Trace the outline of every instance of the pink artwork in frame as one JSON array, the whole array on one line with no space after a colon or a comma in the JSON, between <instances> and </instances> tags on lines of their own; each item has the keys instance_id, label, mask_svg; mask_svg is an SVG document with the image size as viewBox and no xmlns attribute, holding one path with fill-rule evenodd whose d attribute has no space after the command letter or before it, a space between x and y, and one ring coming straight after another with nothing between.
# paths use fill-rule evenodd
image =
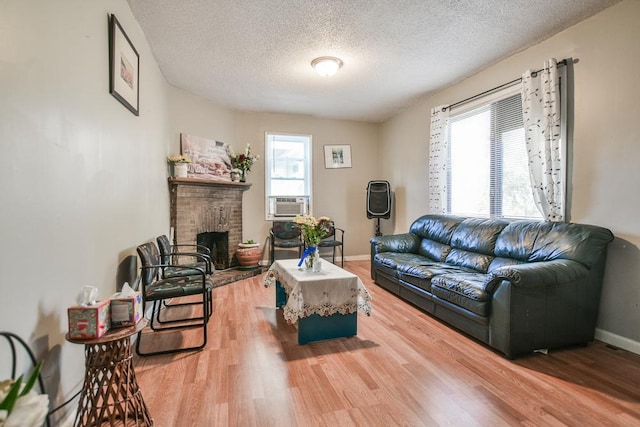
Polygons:
<instances>
[{"instance_id":1,"label":"pink artwork in frame","mask_svg":"<svg viewBox=\"0 0 640 427\"><path fill-rule=\"evenodd\" d=\"M231 168L231 164L229 156L227 152L228 144L221 142L201 137L185 134L181 134L181 153L188 156L192 161L188 165L188 177L212 180L218 180L231 181L230 174Z\"/></svg>"}]
</instances>

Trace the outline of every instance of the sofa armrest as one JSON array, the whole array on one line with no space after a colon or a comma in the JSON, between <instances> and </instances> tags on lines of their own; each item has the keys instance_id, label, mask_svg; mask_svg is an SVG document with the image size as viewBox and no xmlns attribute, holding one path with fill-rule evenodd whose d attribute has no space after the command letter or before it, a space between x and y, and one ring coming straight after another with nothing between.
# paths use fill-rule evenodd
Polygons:
<instances>
[{"instance_id":1,"label":"sofa armrest","mask_svg":"<svg viewBox=\"0 0 640 427\"><path fill-rule=\"evenodd\" d=\"M488 289L495 288L501 280L505 280L511 282L515 287L532 288L538 288L563 285L568 284L587 277L590 271L582 264L571 260L560 260L528 263L509 266L501 267L489 273L488 281L493 283Z\"/></svg>"},{"instance_id":2,"label":"sofa armrest","mask_svg":"<svg viewBox=\"0 0 640 427\"><path fill-rule=\"evenodd\" d=\"M372 256L377 253L386 252L411 253L418 253L418 252L422 238L412 233L401 234L384 236L377 236L370 239L370 241L372 248Z\"/></svg>"}]
</instances>

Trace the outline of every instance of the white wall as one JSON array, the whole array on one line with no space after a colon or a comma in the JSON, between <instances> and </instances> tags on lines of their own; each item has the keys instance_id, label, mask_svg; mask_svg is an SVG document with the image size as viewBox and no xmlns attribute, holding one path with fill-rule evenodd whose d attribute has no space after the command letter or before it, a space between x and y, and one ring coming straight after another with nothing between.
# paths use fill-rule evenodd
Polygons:
<instances>
[{"instance_id":1,"label":"white wall","mask_svg":"<svg viewBox=\"0 0 640 427\"><path fill-rule=\"evenodd\" d=\"M0 193L2 197L0 239L2 246L0 258L0 329L14 332L26 339L40 354L52 349L45 374L54 384L60 379L60 389L49 391L58 404L80 388L84 370L83 346L65 342L67 328L66 308L75 303L77 292L85 285L98 286L100 298L109 297L116 289L116 272L119 264L127 255L134 255L136 246L169 228L169 217L165 159L169 149L167 86L151 54L144 36L124 0L6 1L0 2L0 135ZM108 93L108 13L115 13L140 55L140 116L136 117ZM6 365L6 347L0 347L0 380L9 375Z\"/></svg>"},{"instance_id":2,"label":"white wall","mask_svg":"<svg viewBox=\"0 0 640 427\"><path fill-rule=\"evenodd\" d=\"M575 80L575 102L570 211L570 221L597 224L611 229L617 237L610 246L597 335L600 339L640 353L640 231L638 186L640 182L640 145L637 140L640 133L640 87L637 83L637 75L640 68L640 1L626 0L575 26L531 48L517 54L425 100L385 123L382 128L381 145L384 175L401 190L395 207L398 213L395 232L404 232L413 220L429 210L426 181L428 162L429 112L434 106L456 102L516 78L527 69L540 68L544 60L551 57L579 59L574 66Z\"/></svg>"}]
</instances>

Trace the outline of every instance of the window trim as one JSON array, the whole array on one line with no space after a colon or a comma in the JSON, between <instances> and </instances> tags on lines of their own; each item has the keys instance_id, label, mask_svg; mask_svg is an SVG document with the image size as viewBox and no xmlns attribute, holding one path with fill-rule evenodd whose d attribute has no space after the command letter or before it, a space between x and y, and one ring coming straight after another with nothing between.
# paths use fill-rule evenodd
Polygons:
<instances>
[{"instance_id":1,"label":"window trim","mask_svg":"<svg viewBox=\"0 0 640 427\"><path fill-rule=\"evenodd\" d=\"M270 198L275 195L271 194L271 168L272 160L270 142L272 137L282 137L302 140L303 138L307 139L306 148L306 161L305 176L304 180L306 185L308 194L300 195L277 195L279 197L308 197L308 213L312 212L313 202L313 185L312 181L313 175L313 139L312 134L279 132L265 131L265 176L264 174L265 183L264 201L265 205L265 220L270 221L291 219L295 217L274 216L274 214L271 210Z\"/></svg>"}]
</instances>

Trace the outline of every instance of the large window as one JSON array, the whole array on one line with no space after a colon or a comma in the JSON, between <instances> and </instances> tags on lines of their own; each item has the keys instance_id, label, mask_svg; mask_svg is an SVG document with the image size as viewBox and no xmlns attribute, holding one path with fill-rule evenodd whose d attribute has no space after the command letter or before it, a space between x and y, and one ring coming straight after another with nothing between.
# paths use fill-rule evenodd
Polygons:
<instances>
[{"instance_id":1,"label":"large window","mask_svg":"<svg viewBox=\"0 0 640 427\"><path fill-rule=\"evenodd\" d=\"M466 111L451 113L448 126L449 150L447 212L454 214L468 216L503 217L514 218L543 218L534 202L529 175L520 93L511 93L482 105L469 108Z\"/></svg>"},{"instance_id":2,"label":"large window","mask_svg":"<svg viewBox=\"0 0 640 427\"><path fill-rule=\"evenodd\" d=\"M312 174L311 167L311 135L301 135L266 133L265 145L266 149L265 157L266 165L266 219L272 219L278 214L276 203L281 202L280 207L287 207L280 212L291 212L291 217L295 207L292 203L305 203L300 212L309 212L311 202L311 178Z\"/></svg>"}]
</instances>

